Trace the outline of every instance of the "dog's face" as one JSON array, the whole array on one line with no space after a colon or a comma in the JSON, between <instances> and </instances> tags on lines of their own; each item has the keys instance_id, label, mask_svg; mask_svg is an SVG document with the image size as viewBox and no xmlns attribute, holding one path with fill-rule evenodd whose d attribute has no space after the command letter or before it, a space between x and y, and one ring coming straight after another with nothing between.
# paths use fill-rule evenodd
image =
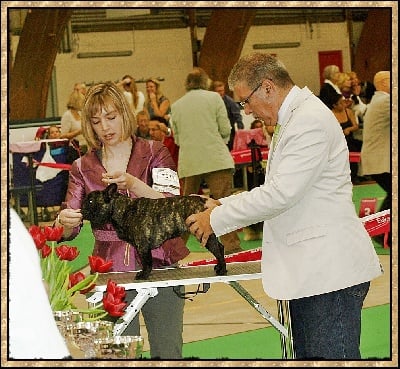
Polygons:
<instances>
[{"instance_id":1,"label":"dog's face","mask_svg":"<svg viewBox=\"0 0 400 369\"><path fill-rule=\"evenodd\" d=\"M88 194L83 201L81 210L83 218L90 221L93 228L98 228L111 221L111 214L112 210L111 205L111 201L115 193L117 193L117 184L113 184L108 186L105 190L101 191L94 191Z\"/></svg>"}]
</instances>

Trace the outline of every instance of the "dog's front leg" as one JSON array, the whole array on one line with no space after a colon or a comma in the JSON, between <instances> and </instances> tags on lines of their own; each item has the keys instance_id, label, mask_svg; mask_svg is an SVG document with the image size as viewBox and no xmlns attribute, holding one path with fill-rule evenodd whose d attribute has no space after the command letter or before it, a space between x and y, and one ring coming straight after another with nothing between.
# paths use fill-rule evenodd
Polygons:
<instances>
[{"instance_id":1,"label":"dog's front leg","mask_svg":"<svg viewBox=\"0 0 400 369\"><path fill-rule=\"evenodd\" d=\"M219 276L228 274L227 273L226 264L224 256L224 248L223 244L219 242L215 234L211 234L206 244L206 248L216 257L217 261L217 263L214 268L216 275L220 275Z\"/></svg>"},{"instance_id":2,"label":"dog's front leg","mask_svg":"<svg viewBox=\"0 0 400 369\"><path fill-rule=\"evenodd\" d=\"M151 246L141 245L137 247L138 253L140 257L142 266L142 270L136 274L135 280L141 280L148 279L150 274L152 270L152 261Z\"/></svg>"}]
</instances>

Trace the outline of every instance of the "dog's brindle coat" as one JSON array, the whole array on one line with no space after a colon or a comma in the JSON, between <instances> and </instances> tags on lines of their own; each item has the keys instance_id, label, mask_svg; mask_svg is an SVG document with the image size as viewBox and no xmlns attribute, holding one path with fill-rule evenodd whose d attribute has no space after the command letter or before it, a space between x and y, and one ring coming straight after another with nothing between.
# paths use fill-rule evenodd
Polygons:
<instances>
[{"instance_id":1,"label":"dog's brindle coat","mask_svg":"<svg viewBox=\"0 0 400 369\"><path fill-rule=\"evenodd\" d=\"M115 229L119 238L136 247L142 263L142 271L136 274L136 279L148 279L152 269L152 258L151 249L157 248L165 241L182 235L188 231L185 221L189 215L203 211L206 199L198 196L178 196L155 199L145 198L139 198L133 199L119 193L116 184L110 184L104 191L92 191L85 198L82 205L82 211L83 219L88 219L95 230L110 222ZM217 263L214 268L216 275L226 275L227 271L224 256L224 247L213 233L207 241L206 248L217 258Z\"/></svg>"}]
</instances>

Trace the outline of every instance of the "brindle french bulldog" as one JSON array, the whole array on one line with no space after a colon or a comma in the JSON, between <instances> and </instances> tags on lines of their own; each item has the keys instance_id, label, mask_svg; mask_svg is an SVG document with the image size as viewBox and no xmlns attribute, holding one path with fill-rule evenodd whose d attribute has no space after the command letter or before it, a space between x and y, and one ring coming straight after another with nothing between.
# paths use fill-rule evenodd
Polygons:
<instances>
[{"instance_id":1,"label":"brindle french bulldog","mask_svg":"<svg viewBox=\"0 0 400 369\"><path fill-rule=\"evenodd\" d=\"M153 267L151 250L160 246L166 240L181 236L189 231L184 221L189 215L203 211L206 199L199 196L178 196L155 199L145 198L139 198L133 199L119 193L116 184L110 184L106 189L89 193L85 198L82 205L82 211L83 219L88 219L95 230L110 222L115 229L119 238L131 244L137 249L142 265L142 270L136 274L136 279L148 279ZM213 233L209 238L206 247L217 259L217 263L214 268L216 275L226 275L227 271L224 256L224 247Z\"/></svg>"}]
</instances>

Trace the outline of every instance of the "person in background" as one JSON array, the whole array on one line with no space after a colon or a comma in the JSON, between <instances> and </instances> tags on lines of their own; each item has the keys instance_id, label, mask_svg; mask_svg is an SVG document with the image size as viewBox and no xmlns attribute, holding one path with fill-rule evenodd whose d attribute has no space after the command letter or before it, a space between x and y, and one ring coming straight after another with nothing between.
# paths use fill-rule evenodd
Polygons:
<instances>
[{"instance_id":1,"label":"person in background","mask_svg":"<svg viewBox=\"0 0 400 369\"><path fill-rule=\"evenodd\" d=\"M8 309L8 353L10 358L16 360L39 360L72 359L67 346L56 324L42 276L42 271L37 249L33 240L27 229L14 209L10 207L9 212L9 252Z\"/></svg>"},{"instance_id":2,"label":"person in background","mask_svg":"<svg viewBox=\"0 0 400 369\"><path fill-rule=\"evenodd\" d=\"M167 125L166 120L160 117L156 117L149 121L149 130L150 136L152 140L161 141L168 149L177 167L178 166L179 148L176 144L173 137L172 131Z\"/></svg>"},{"instance_id":3,"label":"person in background","mask_svg":"<svg viewBox=\"0 0 400 369\"><path fill-rule=\"evenodd\" d=\"M362 81L360 82L361 90L360 97L365 104L369 104L376 89L373 83L369 81Z\"/></svg>"},{"instance_id":4,"label":"person in background","mask_svg":"<svg viewBox=\"0 0 400 369\"><path fill-rule=\"evenodd\" d=\"M130 106L135 116L136 116L138 112L143 110L145 101L145 98L143 93L137 89L137 86L133 77L129 75L125 75L118 84L122 89L124 94L127 99Z\"/></svg>"},{"instance_id":5,"label":"person in background","mask_svg":"<svg viewBox=\"0 0 400 369\"><path fill-rule=\"evenodd\" d=\"M212 197L218 199L232 193L232 184L234 168L234 162L227 145L230 135L231 127L225 105L219 94L209 90L207 73L201 68L195 68L187 75L185 83L186 93L172 105L171 124L175 142L179 147L178 175L184 179L183 195L197 194L203 181L207 184ZM235 230L222 236L221 241L224 246L226 254L242 251L239 238Z\"/></svg>"},{"instance_id":6,"label":"person in background","mask_svg":"<svg viewBox=\"0 0 400 369\"><path fill-rule=\"evenodd\" d=\"M253 121L250 126L250 129L263 128L263 124L262 120L258 119L257 119L253 120Z\"/></svg>"},{"instance_id":7,"label":"person in background","mask_svg":"<svg viewBox=\"0 0 400 369\"><path fill-rule=\"evenodd\" d=\"M141 137L146 139L150 139L151 138L149 130L149 124L150 118L148 112L145 110L139 111L136 117L137 123L136 135L137 137Z\"/></svg>"},{"instance_id":8,"label":"person in background","mask_svg":"<svg viewBox=\"0 0 400 369\"><path fill-rule=\"evenodd\" d=\"M361 84L356 72L352 71L348 73L351 83L351 95L350 97L352 101L351 108L355 115L359 128L360 129L354 132L354 137L362 142L363 122L364 116L366 112L367 108L367 104L364 103L360 96L361 94Z\"/></svg>"},{"instance_id":9,"label":"person in background","mask_svg":"<svg viewBox=\"0 0 400 369\"><path fill-rule=\"evenodd\" d=\"M391 153L391 95L390 97L391 76L390 71L380 71L375 74L373 82L376 90L369 104L364 119L363 143L361 151L361 174L371 176L386 193L386 195L380 207L380 211L391 209L392 199ZM391 246L391 232L388 242Z\"/></svg>"},{"instance_id":10,"label":"person in background","mask_svg":"<svg viewBox=\"0 0 400 369\"><path fill-rule=\"evenodd\" d=\"M347 103L345 98L340 94L338 94L329 96L330 100L326 102L330 108L335 116L342 130L346 140L349 152L360 152L362 145L362 141L355 139L354 134L358 129L358 126L355 115L351 109L347 107L348 103ZM358 163L352 162L350 164L351 176L351 180L353 184L357 184L361 182L361 180L358 176Z\"/></svg>"},{"instance_id":11,"label":"person in background","mask_svg":"<svg viewBox=\"0 0 400 369\"><path fill-rule=\"evenodd\" d=\"M225 84L221 81L213 81L211 85L211 90L217 92L222 98L226 107L228 115L229 120L231 125L231 129L230 138L228 143L228 147L230 151L232 150L236 129L244 129L244 125L242 120L242 116L240 110L240 106L235 102L233 98L226 94L225 88Z\"/></svg>"},{"instance_id":12,"label":"person in background","mask_svg":"<svg viewBox=\"0 0 400 369\"><path fill-rule=\"evenodd\" d=\"M150 119L157 117L161 117L169 121L170 109L170 102L168 98L164 95L161 89L159 81L154 78L150 78L146 80L146 89L147 95L144 108L148 112Z\"/></svg>"},{"instance_id":13,"label":"person in background","mask_svg":"<svg viewBox=\"0 0 400 369\"><path fill-rule=\"evenodd\" d=\"M319 96L326 106L328 100L330 96L336 93L341 93L340 89L337 85L337 81L338 75L341 71L337 65L327 65L323 71L323 75L324 81L320 89Z\"/></svg>"},{"instance_id":14,"label":"person in background","mask_svg":"<svg viewBox=\"0 0 400 369\"><path fill-rule=\"evenodd\" d=\"M240 59L232 69L228 81L246 112L262 119L265 123L276 127L268 160L265 183L247 192L243 192L217 200L208 198L205 211L189 216L186 221L192 234L204 245L211 233L219 236L225 233L260 221L264 221L261 268L263 288L268 295L277 300L288 300L295 359L360 360L361 310L372 280L383 273L370 237L356 213L352 198L352 185L349 174L349 154L344 136L333 114L307 87L301 88L295 85L283 63L271 54L253 53Z\"/></svg>"},{"instance_id":15,"label":"person in background","mask_svg":"<svg viewBox=\"0 0 400 369\"><path fill-rule=\"evenodd\" d=\"M67 110L63 114L61 118L61 133L60 138L66 138L70 140L70 144L71 148L70 152L74 153L68 161L71 162L80 156L84 154L87 150L87 144L85 139L82 134L81 117L81 112L83 105L85 97L84 95L77 91L73 91L70 95L67 104Z\"/></svg>"},{"instance_id":16,"label":"person in background","mask_svg":"<svg viewBox=\"0 0 400 369\"><path fill-rule=\"evenodd\" d=\"M353 102L351 98L351 80L349 74L344 72L341 72L337 74L337 78L336 83L340 90L340 92L344 98L344 101L346 108L350 108L353 103Z\"/></svg>"},{"instance_id":17,"label":"person in background","mask_svg":"<svg viewBox=\"0 0 400 369\"><path fill-rule=\"evenodd\" d=\"M58 126L54 125L48 127L48 138L51 139L56 139L60 138L61 134L60 128Z\"/></svg>"},{"instance_id":18,"label":"person in background","mask_svg":"<svg viewBox=\"0 0 400 369\"><path fill-rule=\"evenodd\" d=\"M264 183L265 177L265 170L263 167L261 162L256 162L254 166L246 166L247 176L247 187L249 190ZM243 227L243 241L257 240L262 239L263 222L258 222L258 223L249 225L248 227ZM270 146L271 138L273 134L274 127L270 126L264 126L262 119L254 119L250 125L250 129L262 129L265 137L268 135L268 146ZM268 133L271 131L271 134Z\"/></svg>"},{"instance_id":19,"label":"person in background","mask_svg":"<svg viewBox=\"0 0 400 369\"><path fill-rule=\"evenodd\" d=\"M86 83L78 82L74 84L73 92L74 91L81 93L82 95L86 95L87 89Z\"/></svg>"},{"instance_id":20,"label":"person in background","mask_svg":"<svg viewBox=\"0 0 400 369\"><path fill-rule=\"evenodd\" d=\"M274 127L273 127L269 125L264 125L263 121L259 119L255 119L251 122L250 127L250 129L261 128L262 128L265 136L269 135L269 140L267 136L267 140L268 144L270 144L270 140L273 136L274 131Z\"/></svg>"},{"instance_id":21,"label":"person in background","mask_svg":"<svg viewBox=\"0 0 400 369\"><path fill-rule=\"evenodd\" d=\"M135 119L126 99L118 86L111 82L94 85L88 90L82 114L83 133L89 145L89 151L72 164L67 195L56 220L55 225L64 227L63 239L70 240L77 236L82 226L82 216L81 209L83 200L88 193L95 190L104 190L110 183L116 183L120 193L132 198L144 197L149 198L160 198L173 196L172 193L153 190L153 170L160 168L170 168L174 174L176 167L168 150L161 142L143 139L135 136ZM182 344L184 298L180 298L173 287L158 288L158 294L147 301L141 309L148 334L151 358L163 359L180 359L182 355ZM141 268L136 249L118 237L112 224L106 224L100 229L92 229L95 243L92 255L113 261L111 272L127 272L137 270ZM153 268L170 267L188 255L189 251L181 238L173 238L152 250ZM137 314L122 334L126 335L140 335L139 315ZM136 290L128 290L126 299L129 304L137 294ZM184 292L184 286L178 286L178 291Z\"/></svg>"}]
</instances>

